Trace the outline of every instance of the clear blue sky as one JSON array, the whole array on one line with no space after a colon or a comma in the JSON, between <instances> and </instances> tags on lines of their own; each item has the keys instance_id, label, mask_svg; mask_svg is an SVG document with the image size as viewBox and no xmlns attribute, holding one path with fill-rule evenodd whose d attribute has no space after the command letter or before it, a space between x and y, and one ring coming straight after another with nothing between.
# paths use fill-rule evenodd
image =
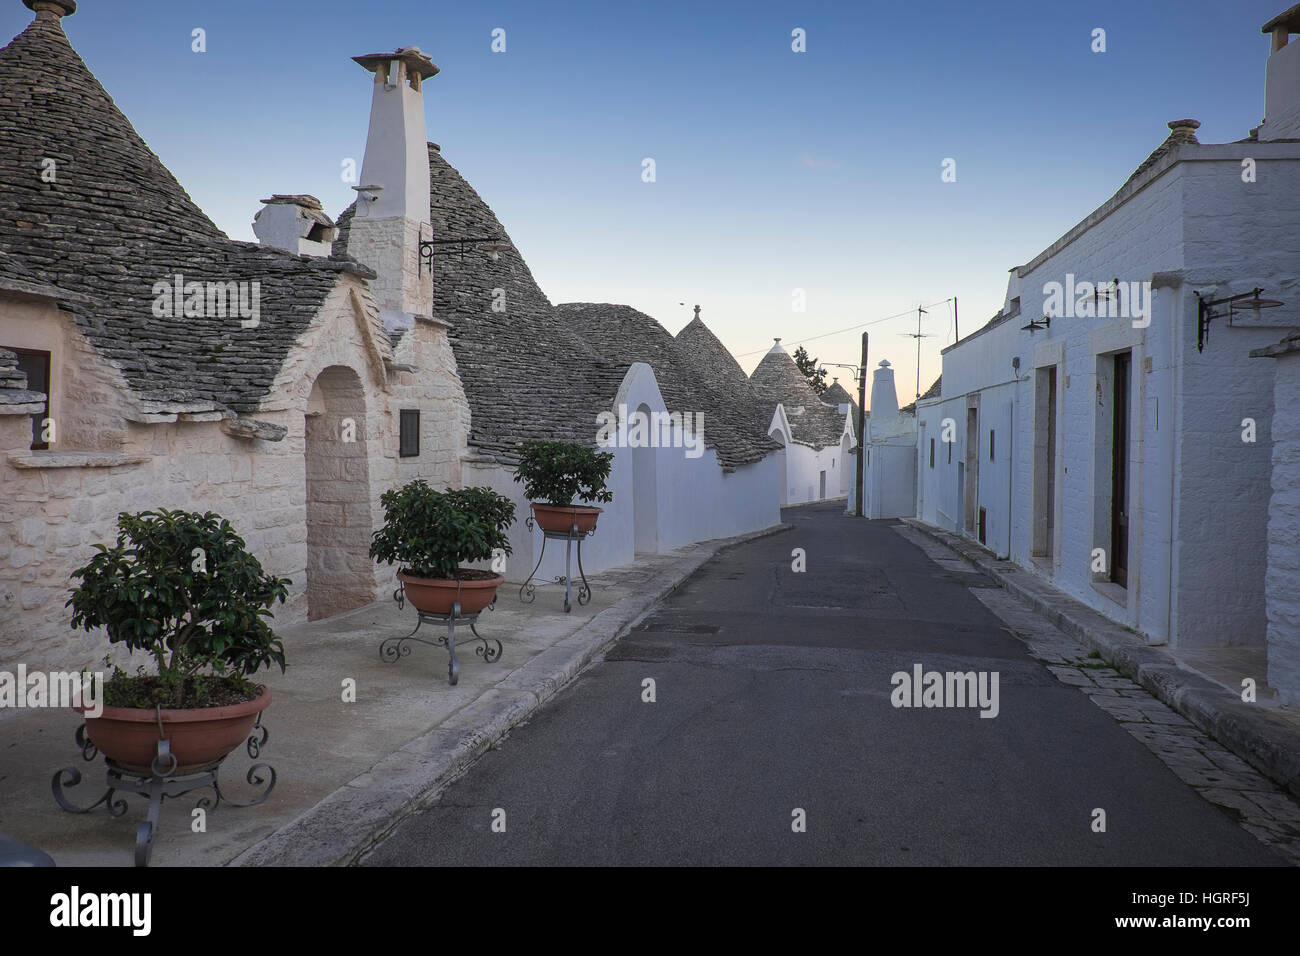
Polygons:
<instances>
[{"instance_id":1,"label":"clear blue sky","mask_svg":"<svg viewBox=\"0 0 1300 956\"><path fill-rule=\"evenodd\" d=\"M1267 39L1258 31L1288 0L1045 0L865 2L656 0L652 2L333 0L83 0L64 28L91 69L200 206L234 238L249 239L258 201L273 192L317 194L336 215L353 197L340 175L342 160L363 155L371 82L350 56L418 44L443 70L424 87L429 137L492 205L552 301L619 301L643 309L676 333L698 301L710 326L749 370L776 335L789 343L957 295L964 332L983 323L1002 306L1007 269L1030 259L1112 194L1167 133L1168 119L1199 118L1202 143L1238 140L1261 120ZM914 318L871 326L871 364L890 358L903 402L915 392ZM939 305L926 320L922 388L938 373L938 350L952 341L949 307ZM821 360L856 363L858 332L810 341ZM25 27L32 15L18 0L0 0L0 29L6 39ZM807 53L791 52L791 30L806 30ZM807 290L807 312L791 312L793 288ZM954 157L958 181L941 183L941 162ZM640 181L644 157L656 159L657 182ZM207 52L191 52L193 28L206 29ZM506 53L491 52L491 30L506 30ZM1089 50L1095 27L1106 29L1106 53Z\"/></svg>"}]
</instances>

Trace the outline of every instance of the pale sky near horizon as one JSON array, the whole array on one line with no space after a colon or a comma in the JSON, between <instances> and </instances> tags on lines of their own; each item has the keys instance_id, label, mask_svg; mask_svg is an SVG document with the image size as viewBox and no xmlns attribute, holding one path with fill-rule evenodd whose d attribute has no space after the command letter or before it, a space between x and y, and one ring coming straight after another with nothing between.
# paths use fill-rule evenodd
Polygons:
<instances>
[{"instance_id":1,"label":"pale sky near horizon","mask_svg":"<svg viewBox=\"0 0 1300 956\"><path fill-rule=\"evenodd\" d=\"M958 296L962 332L974 331L1001 308L1009 267L1028 261L1109 197L1167 134L1167 120L1199 118L1201 143L1241 140L1262 119L1267 39L1259 27L1289 4L1284 0L1095 0L1087 5L1039 0L872 2L532 2L428 3L405 0L204 3L181 0L85 0L63 24L72 43L144 138L208 215L233 238L252 240L251 217L270 193L313 193L336 216L353 198L340 166L364 150L372 78L349 57L418 44L443 70L424 86L428 135L497 213L551 301L606 301L633 304L676 333L699 303L710 327L749 372L778 335L792 350L801 340L820 361L857 364L860 330L824 335L872 321L870 364L891 360L902 404L916 392L915 312L885 322L878 319ZM934 305L923 321L921 391L939 374L939 350L953 341L950 305ZM24 29L33 15L17 0L0 0L3 40ZM191 50L194 28L206 30L206 53ZM806 53L791 50L795 28L806 31ZM490 49L495 28L505 29L506 52ZM940 181L946 158L955 159L956 182ZM1106 52L1091 51L1095 28L1105 29ZM642 182L643 159L655 159L655 182ZM792 310L794 289L805 290L806 312ZM830 369L852 391L848 370Z\"/></svg>"}]
</instances>

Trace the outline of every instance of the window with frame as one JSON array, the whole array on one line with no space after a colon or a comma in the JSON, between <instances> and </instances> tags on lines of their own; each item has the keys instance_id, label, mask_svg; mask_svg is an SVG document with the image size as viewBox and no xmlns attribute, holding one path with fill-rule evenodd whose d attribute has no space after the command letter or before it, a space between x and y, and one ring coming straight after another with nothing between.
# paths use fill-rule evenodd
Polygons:
<instances>
[{"instance_id":1,"label":"window with frame","mask_svg":"<svg viewBox=\"0 0 1300 956\"><path fill-rule=\"evenodd\" d=\"M930 438L929 443L929 460L928 464L931 469L935 467L935 439Z\"/></svg>"},{"instance_id":2,"label":"window with frame","mask_svg":"<svg viewBox=\"0 0 1300 956\"><path fill-rule=\"evenodd\" d=\"M401 409L399 419L399 457L417 457L420 453L420 411L416 409Z\"/></svg>"},{"instance_id":3,"label":"window with frame","mask_svg":"<svg viewBox=\"0 0 1300 956\"><path fill-rule=\"evenodd\" d=\"M49 444L43 437L45 429L44 422L52 417L50 400L51 352L19 348L5 346L8 350L16 353L18 370L27 375L27 390L44 393L46 397L43 410L32 415L32 437L31 450L48 450Z\"/></svg>"}]
</instances>

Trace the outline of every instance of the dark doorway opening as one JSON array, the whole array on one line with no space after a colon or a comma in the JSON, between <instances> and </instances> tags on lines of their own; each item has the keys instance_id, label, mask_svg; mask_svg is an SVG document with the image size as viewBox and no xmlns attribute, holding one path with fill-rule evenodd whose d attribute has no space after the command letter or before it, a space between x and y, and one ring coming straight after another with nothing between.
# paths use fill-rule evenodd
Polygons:
<instances>
[{"instance_id":1,"label":"dark doorway opening","mask_svg":"<svg viewBox=\"0 0 1300 956\"><path fill-rule=\"evenodd\" d=\"M1125 352L1114 355L1113 396L1111 486L1111 541L1110 580L1127 588L1128 578L1129 486L1129 419L1131 395L1131 353Z\"/></svg>"}]
</instances>

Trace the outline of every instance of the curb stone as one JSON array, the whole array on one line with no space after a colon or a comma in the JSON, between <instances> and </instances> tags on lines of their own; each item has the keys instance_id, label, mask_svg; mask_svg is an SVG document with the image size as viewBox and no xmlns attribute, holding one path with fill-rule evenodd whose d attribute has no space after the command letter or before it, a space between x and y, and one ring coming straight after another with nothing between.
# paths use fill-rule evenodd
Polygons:
<instances>
[{"instance_id":1,"label":"curb stone","mask_svg":"<svg viewBox=\"0 0 1300 956\"><path fill-rule=\"evenodd\" d=\"M792 530L793 525L779 524L763 530L694 545L694 550L655 576L646 588L599 612L575 632L539 654L440 724L380 760L297 818L234 857L228 866L344 866L353 864L412 815L435 804L443 788L512 729L529 718L706 563L730 548L756 539Z\"/></svg>"},{"instance_id":2,"label":"curb stone","mask_svg":"<svg viewBox=\"0 0 1300 956\"><path fill-rule=\"evenodd\" d=\"M1180 667L1172 657L1158 648L1143 644L1139 637L1012 562L1002 560L967 540L913 518L902 518L901 523L941 543L1014 594L1062 631L1097 651L1117 669L1290 793L1300 798L1300 744L1293 726L1269 711L1244 702L1222 686Z\"/></svg>"}]
</instances>

